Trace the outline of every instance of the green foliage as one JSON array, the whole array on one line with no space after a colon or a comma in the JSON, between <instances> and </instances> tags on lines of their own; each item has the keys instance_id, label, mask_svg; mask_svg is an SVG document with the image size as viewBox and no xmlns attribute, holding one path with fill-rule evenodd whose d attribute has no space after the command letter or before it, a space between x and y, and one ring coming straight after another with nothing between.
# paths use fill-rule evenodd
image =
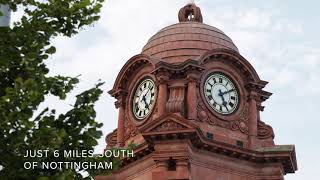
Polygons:
<instances>
[{"instance_id":1,"label":"green foliage","mask_svg":"<svg viewBox=\"0 0 320 180\"><path fill-rule=\"evenodd\" d=\"M52 179L78 179L82 177L77 170L45 170L41 169L29 170L24 169L23 162L28 161L52 161L54 156L42 157L30 159L22 157L26 150L33 149L53 149L92 150L97 143L97 139L101 137L102 133L99 129L103 125L95 121L96 114L93 106L102 92L101 87L103 83L99 83L94 87L76 96L76 101L72 108L64 114L57 114L55 110L43 109L40 114L35 114L38 110L39 104L43 102L46 96L50 94L58 97L63 100L79 81L76 77L53 76L48 75L49 70L44 62L57 50L51 43L52 39L58 36L65 36L70 37L76 34L82 29L98 20L100 11L104 0L0 0L0 4L8 4L13 12L19 10L24 11L22 18L11 27L0 27L0 167L0 179L37 179L41 180ZM95 161L98 159L64 159L60 161Z\"/></svg>"}]
</instances>

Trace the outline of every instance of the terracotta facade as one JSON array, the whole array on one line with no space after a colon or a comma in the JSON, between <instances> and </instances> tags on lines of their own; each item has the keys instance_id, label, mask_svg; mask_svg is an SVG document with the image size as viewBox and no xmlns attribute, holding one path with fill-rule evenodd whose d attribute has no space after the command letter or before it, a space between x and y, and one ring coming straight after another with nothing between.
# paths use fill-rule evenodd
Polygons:
<instances>
[{"instance_id":1,"label":"terracotta facade","mask_svg":"<svg viewBox=\"0 0 320 180\"><path fill-rule=\"evenodd\" d=\"M122 167L111 176L98 176L94 179L107 180L208 180L235 180L268 179L277 180L284 179L284 174L296 172L297 166L294 145L275 145L272 127L264 123L260 118L260 112L264 110L263 102L269 98L272 94L262 89L269 83L261 80L252 65L241 55L231 39L218 29L203 23L201 11L195 4L188 4L179 11L179 23L167 27L161 30L149 40L143 49L142 53L130 58L119 73L113 88L109 93L116 99L116 106L119 110L118 128L106 136L107 148L115 146L124 147L131 143L136 144L135 157L123 160ZM203 83L211 72L220 72L231 78L239 94L239 104L235 112L228 115L222 115L213 110L205 100ZM138 84L147 77L153 79L157 87L157 97L151 113L142 120L138 120L134 117L132 107L132 99Z\"/></svg>"}]
</instances>

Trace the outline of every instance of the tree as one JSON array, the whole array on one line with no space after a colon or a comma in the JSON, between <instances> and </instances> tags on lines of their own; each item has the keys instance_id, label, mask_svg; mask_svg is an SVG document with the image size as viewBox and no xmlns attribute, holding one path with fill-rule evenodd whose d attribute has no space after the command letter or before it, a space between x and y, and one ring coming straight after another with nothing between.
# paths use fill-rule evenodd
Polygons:
<instances>
[{"instance_id":1,"label":"tree","mask_svg":"<svg viewBox=\"0 0 320 180\"><path fill-rule=\"evenodd\" d=\"M70 37L76 34L82 29L90 25L99 19L99 14L104 0L0 0L0 4L7 4L13 12L20 10L25 12L20 21L15 23L12 27L0 27L0 167L0 179L49 179L80 179L81 175L78 170L44 170L39 168L32 170L26 170L23 166L23 162L30 161L56 161L51 153L48 157L40 157L31 159L23 157L27 150L54 149L92 150L97 143L97 139L103 135L99 128L103 125L95 121L96 113L93 107L102 92L100 86L104 83L98 82L96 86L77 95L75 104L67 113L58 115L54 109L45 108L40 114L35 114L38 110L39 104L44 101L46 96L50 94L59 97L62 101L79 81L76 77L54 76L48 76L49 69L45 65L46 59L57 51L51 44L52 39L58 36L65 36ZM81 159L60 157L60 161L84 161Z\"/></svg>"}]
</instances>

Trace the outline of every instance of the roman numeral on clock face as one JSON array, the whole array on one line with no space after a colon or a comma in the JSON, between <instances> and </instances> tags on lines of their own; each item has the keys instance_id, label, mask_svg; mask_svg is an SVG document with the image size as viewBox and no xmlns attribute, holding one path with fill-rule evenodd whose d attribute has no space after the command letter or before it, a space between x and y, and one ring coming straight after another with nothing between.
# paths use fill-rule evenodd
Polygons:
<instances>
[{"instance_id":1,"label":"roman numeral on clock face","mask_svg":"<svg viewBox=\"0 0 320 180\"><path fill-rule=\"evenodd\" d=\"M149 82L148 88L151 90L153 90L154 86L150 83Z\"/></svg>"},{"instance_id":2,"label":"roman numeral on clock face","mask_svg":"<svg viewBox=\"0 0 320 180\"><path fill-rule=\"evenodd\" d=\"M231 102L229 102L229 106L233 107L235 105Z\"/></svg>"}]
</instances>

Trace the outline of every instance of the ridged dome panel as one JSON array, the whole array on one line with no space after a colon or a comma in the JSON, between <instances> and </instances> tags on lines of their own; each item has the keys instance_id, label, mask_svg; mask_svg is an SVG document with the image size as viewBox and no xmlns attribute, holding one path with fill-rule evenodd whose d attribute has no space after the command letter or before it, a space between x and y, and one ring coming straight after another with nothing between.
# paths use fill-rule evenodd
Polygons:
<instances>
[{"instance_id":1,"label":"ridged dome panel","mask_svg":"<svg viewBox=\"0 0 320 180\"><path fill-rule=\"evenodd\" d=\"M225 35L222 31L214 27L199 22L190 21L186 22L182 22L165 27L149 39L148 43L144 47L141 54L146 54L156 58L159 58L171 63L175 63L182 62L189 59L195 59L204 53L209 50L220 48L230 49L238 52L237 48L229 37Z\"/></svg>"}]
</instances>

